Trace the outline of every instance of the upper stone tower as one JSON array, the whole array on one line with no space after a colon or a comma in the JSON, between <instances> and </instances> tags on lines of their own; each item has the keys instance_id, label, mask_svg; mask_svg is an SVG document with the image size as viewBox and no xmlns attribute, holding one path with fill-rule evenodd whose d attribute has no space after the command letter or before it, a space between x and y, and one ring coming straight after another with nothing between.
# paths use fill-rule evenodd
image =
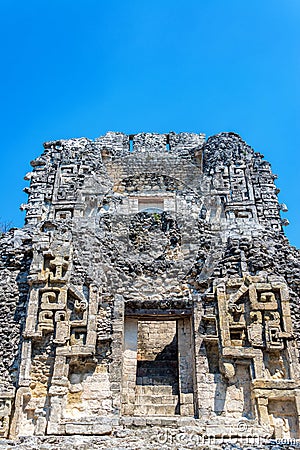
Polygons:
<instances>
[{"instance_id":1,"label":"upper stone tower","mask_svg":"<svg viewBox=\"0 0 300 450\"><path fill-rule=\"evenodd\" d=\"M1 237L1 317L3 362L0 368L0 432L3 437L58 435L98 435L114 433L122 426L132 431L131 424L142 427L187 424L204 433L213 425L215 435L220 437L229 426L238 435L241 420L250 432L262 437L299 438L300 388L298 354L300 343L299 307L300 279L299 251L290 246L283 232L277 193L270 165L235 133L222 133L205 140L204 134L182 133L128 135L110 132L94 141L85 138L47 142L43 155L31 162L33 170L25 176L30 182L27 204L21 207L26 210L26 223L23 229L14 229Z\"/></svg>"}]
</instances>

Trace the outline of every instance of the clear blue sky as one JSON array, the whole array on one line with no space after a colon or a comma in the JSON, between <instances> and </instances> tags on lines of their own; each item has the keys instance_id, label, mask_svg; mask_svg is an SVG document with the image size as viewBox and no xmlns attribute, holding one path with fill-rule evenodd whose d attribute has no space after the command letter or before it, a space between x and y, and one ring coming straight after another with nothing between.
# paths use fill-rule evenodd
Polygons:
<instances>
[{"instance_id":1,"label":"clear blue sky","mask_svg":"<svg viewBox=\"0 0 300 450\"><path fill-rule=\"evenodd\" d=\"M291 222L286 232L292 244L300 247L299 179L300 175L299 141L300 131L300 0L63 0L1 0L0 10L1 68L0 74L1 110L1 153L2 183L0 195L0 217L6 221L11 220L15 226L22 226L24 217L18 209L20 203L26 202L24 174L30 169L29 161L41 153L43 141L82 136L94 138L110 130L131 133L146 131L166 132L171 131L205 132L207 136L224 131L235 131L272 163L273 171L279 175L277 185L281 190L280 201L288 204L289 212L284 214Z\"/></svg>"}]
</instances>

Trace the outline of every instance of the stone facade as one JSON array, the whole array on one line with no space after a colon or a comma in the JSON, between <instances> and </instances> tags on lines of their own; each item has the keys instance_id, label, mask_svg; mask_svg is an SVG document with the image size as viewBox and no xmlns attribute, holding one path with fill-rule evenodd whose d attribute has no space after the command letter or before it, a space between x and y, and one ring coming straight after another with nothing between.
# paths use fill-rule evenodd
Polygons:
<instances>
[{"instance_id":1,"label":"stone facade","mask_svg":"<svg viewBox=\"0 0 300 450\"><path fill-rule=\"evenodd\" d=\"M167 430L173 436L182 429L192 437L213 435L220 443L227 434L243 439L245 431L262 439L299 439L300 391L299 358L300 336L300 266L299 251L290 246L282 230L285 223L279 212L287 208L279 203L270 165L235 133L224 133L205 139L203 134L181 133L128 135L110 132L94 141L83 138L45 143L45 152L31 163L33 170L24 177L30 181L27 204L21 207L26 210L26 225L21 229L14 229L1 236L1 297L0 436L14 442L18 439L47 439L56 435L54 448L76 435L82 439L98 439L98 448L161 448L149 441ZM178 448L166 440L166 448ZM94 448L91 440L86 448Z\"/></svg>"}]
</instances>

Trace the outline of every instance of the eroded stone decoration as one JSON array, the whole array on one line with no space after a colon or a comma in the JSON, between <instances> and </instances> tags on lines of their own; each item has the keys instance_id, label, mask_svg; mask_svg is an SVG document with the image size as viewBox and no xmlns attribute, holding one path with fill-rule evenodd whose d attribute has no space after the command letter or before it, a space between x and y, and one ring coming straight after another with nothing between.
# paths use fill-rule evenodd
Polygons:
<instances>
[{"instance_id":1,"label":"eroded stone decoration","mask_svg":"<svg viewBox=\"0 0 300 450\"><path fill-rule=\"evenodd\" d=\"M33 169L25 178L30 181L28 204L21 206L27 211L25 228L12 230L1 237L1 299L2 361L0 369L0 437L7 438L58 436L56 445L63 445L64 436L110 436L105 448L119 448L123 433L139 445L154 432L187 426L192 437L212 433L219 441L231 429L239 436L241 422L248 432L265 439L299 439L300 407L299 351L300 341L300 268L299 251L290 246L283 233L280 211L287 208L278 203L276 185L269 164L235 133L222 133L205 141L204 134L183 133L163 135L151 133L128 135L111 132L93 141L84 138L46 143L44 154L32 162Z\"/></svg>"}]
</instances>

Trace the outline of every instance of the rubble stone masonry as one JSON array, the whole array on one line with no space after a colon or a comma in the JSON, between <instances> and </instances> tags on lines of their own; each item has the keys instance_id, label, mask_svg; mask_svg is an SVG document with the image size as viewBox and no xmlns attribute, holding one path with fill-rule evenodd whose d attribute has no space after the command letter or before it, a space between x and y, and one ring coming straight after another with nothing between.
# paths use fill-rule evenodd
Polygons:
<instances>
[{"instance_id":1,"label":"rubble stone masonry","mask_svg":"<svg viewBox=\"0 0 300 450\"><path fill-rule=\"evenodd\" d=\"M254 152L236 133L222 133L205 140L204 134L182 133L128 135L110 132L94 141L84 138L46 142L42 155L30 163L33 170L24 177L31 182L25 190L28 195L25 226L3 234L0 239L1 346L0 383L0 448L41 449L148 449L223 448L225 442L236 442L256 448L269 448L270 443L299 442L300 396L299 350L300 346L300 252L290 245L281 228L286 222L279 213L287 207L278 203L275 176L261 154Z\"/></svg>"}]
</instances>

